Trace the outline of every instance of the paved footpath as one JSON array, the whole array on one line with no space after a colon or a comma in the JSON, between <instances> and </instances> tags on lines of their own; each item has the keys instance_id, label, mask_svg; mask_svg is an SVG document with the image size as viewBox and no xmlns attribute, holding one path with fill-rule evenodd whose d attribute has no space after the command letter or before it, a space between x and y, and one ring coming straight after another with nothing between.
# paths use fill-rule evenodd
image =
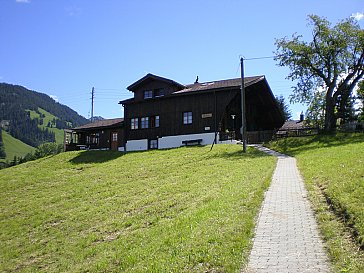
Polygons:
<instances>
[{"instance_id":1,"label":"paved footpath","mask_svg":"<svg viewBox=\"0 0 364 273\"><path fill-rule=\"evenodd\" d=\"M261 208L252 249L248 265L242 272L246 273L275 272L284 273L288 272L292 273L307 272L329 272L329 263L320 238L314 216L307 197L307 193L302 179L297 168L295 158L277 153L260 146L255 147L278 157L277 165L273 176L271 185L266 193L264 202Z\"/></svg>"}]
</instances>

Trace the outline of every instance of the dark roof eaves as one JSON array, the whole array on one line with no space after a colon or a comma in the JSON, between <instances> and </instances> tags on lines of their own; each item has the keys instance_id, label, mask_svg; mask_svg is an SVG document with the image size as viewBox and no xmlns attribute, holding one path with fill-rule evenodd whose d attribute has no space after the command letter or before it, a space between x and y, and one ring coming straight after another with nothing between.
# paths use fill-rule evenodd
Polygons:
<instances>
[{"instance_id":1,"label":"dark roof eaves","mask_svg":"<svg viewBox=\"0 0 364 273\"><path fill-rule=\"evenodd\" d=\"M163 97L159 97L158 99L165 99L181 95L190 95L208 93L213 92L217 92L227 90L235 89L240 89L241 85L242 84L238 84L234 85L219 87L215 87L207 88L199 90L192 90L188 91L183 89L174 92L169 95L167 95ZM264 75L258 75L260 76L245 77L245 79L253 79L246 83L244 87L249 87L257 83L265 80L266 84L269 86ZM120 102L118 103L123 105L135 102L135 98L130 98L122 101L118 101ZM212 82L216 82L231 81L238 80L241 78L234 78L232 79L214 81ZM191 88L194 84L190 84L185 86L186 87L185 89ZM270 89L269 91L272 93Z\"/></svg>"},{"instance_id":2,"label":"dark roof eaves","mask_svg":"<svg viewBox=\"0 0 364 273\"><path fill-rule=\"evenodd\" d=\"M97 122L91 123L81 126L73 128L72 130L79 131L85 131L92 130L96 128L109 128L118 127L124 123L124 119L122 118L117 118L113 119L109 119L111 120L115 120L115 122L110 124L102 124L102 120Z\"/></svg>"},{"instance_id":3,"label":"dark roof eaves","mask_svg":"<svg viewBox=\"0 0 364 273\"><path fill-rule=\"evenodd\" d=\"M153 78L157 80L165 81L169 83L171 83L178 86L178 87L185 88L185 86L173 80L159 76L149 73L137 81L127 87L127 90L131 91L141 83L148 78Z\"/></svg>"},{"instance_id":4,"label":"dark roof eaves","mask_svg":"<svg viewBox=\"0 0 364 273\"><path fill-rule=\"evenodd\" d=\"M241 84L236 84L238 85L234 85L219 87L215 87L207 88L199 90L193 90L189 91L185 90L185 92L183 89L172 93L173 95L180 94L189 94L203 92L211 92L218 91L226 89L236 88L240 88L241 86ZM262 75L261 76L245 77L245 79L252 78L256 78L248 82L243 86L248 87L257 83L264 80L266 76ZM216 81L214 81L215 83L218 82L228 81L239 80L239 78L233 78L235 79L231 79ZM188 86L189 88L193 87L194 84L190 84L192 85L185 85ZM203 84L205 83L200 83Z\"/></svg>"}]
</instances>

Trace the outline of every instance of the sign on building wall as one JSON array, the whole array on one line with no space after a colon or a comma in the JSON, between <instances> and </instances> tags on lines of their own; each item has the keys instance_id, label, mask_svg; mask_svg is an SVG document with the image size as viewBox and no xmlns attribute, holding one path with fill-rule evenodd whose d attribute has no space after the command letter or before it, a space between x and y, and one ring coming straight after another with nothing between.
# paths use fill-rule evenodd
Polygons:
<instances>
[{"instance_id":1,"label":"sign on building wall","mask_svg":"<svg viewBox=\"0 0 364 273\"><path fill-rule=\"evenodd\" d=\"M211 118L212 117L212 113L204 113L206 114L202 114L202 118L204 119L205 118Z\"/></svg>"}]
</instances>

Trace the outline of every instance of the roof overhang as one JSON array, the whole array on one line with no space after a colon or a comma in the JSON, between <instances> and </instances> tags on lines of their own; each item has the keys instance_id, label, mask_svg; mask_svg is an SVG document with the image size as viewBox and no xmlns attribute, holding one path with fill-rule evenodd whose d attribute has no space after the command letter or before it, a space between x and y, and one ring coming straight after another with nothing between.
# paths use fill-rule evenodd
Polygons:
<instances>
[{"instance_id":1,"label":"roof overhang","mask_svg":"<svg viewBox=\"0 0 364 273\"><path fill-rule=\"evenodd\" d=\"M185 86L172 80L155 75L148 73L147 75L127 87L128 90L133 92L140 86L153 80L156 80L165 82L176 86L181 89L185 88Z\"/></svg>"},{"instance_id":2,"label":"roof overhang","mask_svg":"<svg viewBox=\"0 0 364 273\"><path fill-rule=\"evenodd\" d=\"M124 119L122 118L117 118L115 119L107 119L101 120L91 123L81 126L71 129L72 131L77 132L91 131L96 130L100 130L104 129L113 128L122 127L124 123Z\"/></svg>"}]
</instances>

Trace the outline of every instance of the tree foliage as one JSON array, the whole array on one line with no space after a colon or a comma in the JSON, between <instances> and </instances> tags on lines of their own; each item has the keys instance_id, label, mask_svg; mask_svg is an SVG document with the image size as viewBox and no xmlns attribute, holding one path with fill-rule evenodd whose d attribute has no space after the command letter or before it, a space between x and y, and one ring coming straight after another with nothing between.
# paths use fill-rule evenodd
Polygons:
<instances>
[{"instance_id":1,"label":"tree foliage","mask_svg":"<svg viewBox=\"0 0 364 273\"><path fill-rule=\"evenodd\" d=\"M281 95L275 97L277 103L280 109L283 114L285 121L289 120L292 116L292 114L291 110L290 110L288 105L285 100L285 98Z\"/></svg>"},{"instance_id":2,"label":"tree foliage","mask_svg":"<svg viewBox=\"0 0 364 273\"><path fill-rule=\"evenodd\" d=\"M360 106L359 110L358 119L359 122L364 122L364 81L362 81L359 83L359 87L357 91L357 98L360 102Z\"/></svg>"},{"instance_id":3,"label":"tree foliage","mask_svg":"<svg viewBox=\"0 0 364 273\"><path fill-rule=\"evenodd\" d=\"M324 107L325 103L325 99L324 92L323 92L319 90L315 92L306 112L306 123L311 126L314 127L320 127L320 128L324 127L324 117L325 111Z\"/></svg>"},{"instance_id":4,"label":"tree foliage","mask_svg":"<svg viewBox=\"0 0 364 273\"><path fill-rule=\"evenodd\" d=\"M63 149L63 145L61 144L57 144L53 142L48 142L50 143L44 143L37 147L37 148L34 153L29 153L24 156L25 157L20 157L14 156L14 157L10 162L8 161L4 162L0 162L0 169L1 169L14 166L23 163L41 158L58 154L64 151Z\"/></svg>"},{"instance_id":5,"label":"tree foliage","mask_svg":"<svg viewBox=\"0 0 364 273\"><path fill-rule=\"evenodd\" d=\"M2 130L0 127L0 158L6 158L6 155L3 142L2 137Z\"/></svg>"},{"instance_id":6,"label":"tree foliage","mask_svg":"<svg viewBox=\"0 0 364 273\"><path fill-rule=\"evenodd\" d=\"M43 143L38 147L34 153L35 158L40 158L61 153L63 150L63 146L62 144L50 143Z\"/></svg>"},{"instance_id":7,"label":"tree foliage","mask_svg":"<svg viewBox=\"0 0 364 273\"><path fill-rule=\"evenodd\" d=\"M290 73L287 78L297 82L297 84L293 89L293 93L290 98L292 102L298 102L311 104L320 88L324 90L324 100L322 101L324 110L324 128L329 131L335 128L337 119L342 117L347 108L347 103L355 87L364 75L364 32L353 18L346 19L333 26L325 19L315 15L310 15L309 20L312 30L312 40L309 42L304 41L301 35L294 34L291 39L285 38L277 39L276 44L277 48L276 53L275 60L279 61L279 66L285 66L290 68Z\"/></svg>"}]
</instances>

